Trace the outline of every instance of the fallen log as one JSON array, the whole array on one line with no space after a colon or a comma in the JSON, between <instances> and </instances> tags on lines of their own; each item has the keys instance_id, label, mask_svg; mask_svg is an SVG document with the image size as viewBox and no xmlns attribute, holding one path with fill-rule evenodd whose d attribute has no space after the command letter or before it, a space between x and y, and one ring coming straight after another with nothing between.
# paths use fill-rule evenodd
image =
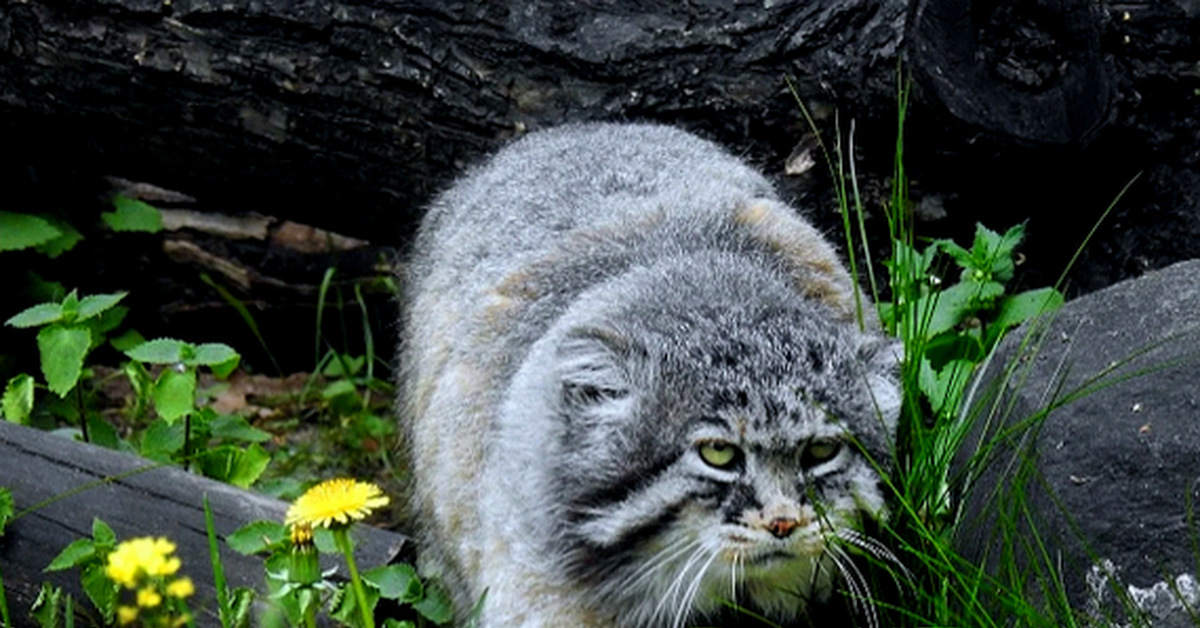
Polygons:
<instances>
[{"instance_id":1,"label":"fallen log","mask_svg":"<svg viewBox=\"0 0 1200 628\"><path fill-rule=\"evenodd\" d=\"M98 517L111 526L120 540L142 536L165 536L175 543L185 571L197 588L190 603L199 627L219 626L202 499L207 496L213 513L216 532L222 537L255 520L281 520L289 504L121 452L101 448L0 420L0 485L11 490L18 514L0 538L0 572L15 627L37 626L28 613L45 581L61 586L78 601L84 600L77 570L49 573L42 571L63 548L77 539L91 536L93 519ZM360 525L354 531L357 559L364 568L386 564L399 556L406 539L395 533ZM264 561L233 552L222 543L221 558L229 586L264 590Z\"/></svg>"}]
</instances>

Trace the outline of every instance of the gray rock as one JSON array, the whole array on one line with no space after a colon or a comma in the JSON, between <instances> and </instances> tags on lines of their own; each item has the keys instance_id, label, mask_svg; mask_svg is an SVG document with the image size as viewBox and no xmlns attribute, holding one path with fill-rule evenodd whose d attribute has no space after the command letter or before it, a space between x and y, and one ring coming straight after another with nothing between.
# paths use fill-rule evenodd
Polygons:
<instances>
[{"instance_id":1,"label":"gray rock","mask_svg":"<svg viewBox=\"0 0 1200 628\"><path fill-rule=\"evenodd\" d=\"M963 555L981 565L1003 585L1014 583L1000 566L1016 564L1022 568L1026 599L1036 604L1051 603L1060 585L1071 606L1057 610L1082 614L1088 623L1165 627L1196 626L1193 613L1200 612L1195 575L1200 564L1200 530L1189 512L1200 498L1200 260L1184 262L1070 302L1039 332L1013 332L993 359L976 393L977 426L957 462L964 516L956 542ZM996 587L983 587L990 604L1002 606ZM996 443L990 454L971 456L988 443ZM1003 436L1005 429L1033 420ZM1062 578L1055 583L1048 565Z\"/></svg>"}]
</instances>

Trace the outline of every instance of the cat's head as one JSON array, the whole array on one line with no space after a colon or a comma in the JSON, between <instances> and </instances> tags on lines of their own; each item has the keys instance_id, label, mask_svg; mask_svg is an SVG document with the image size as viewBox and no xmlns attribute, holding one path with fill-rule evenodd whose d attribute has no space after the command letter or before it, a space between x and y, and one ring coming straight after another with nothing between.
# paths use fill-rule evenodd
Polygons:
<instances>
[{"instance_id":1,"label":"cat's head","mask_svg":"<svg viewBox=\"0 0 1200 628\"><path fill-rule=\"evenodd\" d=\"M891 442L899 410L898 345L836 322L819 306L798 299L783 302L706 304L698 302L670 309L629 307L599 324L579 326L563 337L557 348L558 410L564 427L555 476L561 501L562 535L569 549L567 563L575 576L592 582L600 604L615 605L624 622L639 625L672 625L713 611L723 600L756 609L784 622L802 612L809 601L827 596L836 574L852 575L848 548L857 547L876 553L885 550L862 534L862 522L887 517L879 472L892 462Z\"/></svg>"}]
</instances>

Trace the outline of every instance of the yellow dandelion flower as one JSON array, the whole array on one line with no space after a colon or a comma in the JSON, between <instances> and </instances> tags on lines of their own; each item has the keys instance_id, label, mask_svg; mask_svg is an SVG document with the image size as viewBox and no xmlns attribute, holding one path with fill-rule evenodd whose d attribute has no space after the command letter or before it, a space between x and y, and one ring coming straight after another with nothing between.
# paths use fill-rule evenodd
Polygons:
<instances>
[{"instance_id":1,"label":"yellow dandelion flower","mask_svg":"<svg viewBox=\"0 0 1200 628\"><path fill-rule=\"evenodd\" d=\"M311 545L314 541L312 528L310 524L306 522L298 522L290 526L290 538L293 546L299 547Z\"/></svg>"},{"instance_id":2,"label":"yellow dandelion flower","mask_svg":"<svg viewBox=\"0 0 1200 628\"><path fill-rule=\"evenodd\" d=\"M118 606L117 611L117 617L119 625L127 625L134 622L137 618L140 610L136 607L128 606Z\"/></svg>"},{"instance_id":3,"label":"yellow dandelion flower","mask_svg":"<svg viewBox=\"0 0 1200 628\"><path fill-rule=\"evenodd\" d=\"M140 537L123 542L109 555L105 571L110 578L122 586L132 589L137 587L140 579L146 576L165 576L174 574L180 567L180 560L171 555L177 547L165 538Z\"/></svg>"},{"instance_id":4,"label":"yellow dandelion flower","mask_svg":"<svg viewBox=\"0 0 1200 628\"><path fill-rule=\"evenodd\" d=\"M345 478L336 478L321 483L311 488L297 499L288 510L285 520L286 525L305 524L310 526L330 527L335 523L344 525L365 518L375 509L388 504L389 500L376 485Z\"/></svg>"},{"instance_id":5,"label":"yellow dandelion flower","mask_svg":"<svg viewBox=\"0 0 1200 628\"><path fill-rule=\"evenodd\" d=\"M195 590L193 583L189 577L181 577L168 584L165 590L167 595L171 597L180 599L188 597L194 594Z\"/></svg>"},{"instance_id":6,"label":"yellow dandelion flower","mask_svg":"<svg viewBox=\"0 0 1200 628\"><path fill-rule=\"evenodd\" d=\"M136 600L138 607L147 608L153 608L162 603L162 597L153 587L147 587L138 590Z\"/></svg>"}]
</instances>

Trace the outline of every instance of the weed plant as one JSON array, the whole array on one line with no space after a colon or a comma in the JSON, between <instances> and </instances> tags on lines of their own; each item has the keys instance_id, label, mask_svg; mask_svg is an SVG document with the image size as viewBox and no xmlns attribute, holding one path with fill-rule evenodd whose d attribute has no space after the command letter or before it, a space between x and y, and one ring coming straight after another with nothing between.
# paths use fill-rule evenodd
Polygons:
<instances>
[{"instance_id":1,"label":"weed plant","mask_svg":"<svg viewBox=\"0 0 1200 628\"><path fill-rule=\"evenodd\" d=\"M884 480L894 495L893 514L878 536L898 557L864 556L873 566L870 593L848 590L850 597L870 597L867 621L871 625L981 627L1110 625L1111 618L1086 617L1069 602L1055 553L1038 533L1030 503L1031 489L1039 490L1034 447L1041 424L1053 410L1114 381L1113 369L1097 375L1071 391L1054 381L1044 395L1044 405L1027 416L1013 416L1013 396L1004 393L1026 388L1027 365L1038 352L1061 303L1066 269L1055 286L1011 294L1010 288L1025 227L1020 224L1000 233L979 225L969 249L948 240L919 241L912 221L904 161L904 130L908 104L908 84L901 78L898 88L898 119L890 203L884 208L892 247L885 260L874 257L867 244L864 207L856 183L853 123L844 146L837 122L833 147L820 143L835 184L853 277L866 279L863 289L874 297L875 311L861 301L858 306L859 321L865 327L876 314L884 330L902 342L901 383L904 401L892 459ZM996 551L972 563L957 552L956 539L964 532L962 506L968 499L987 502L995 516L991 541ZM1141 613L1110 572L1109 585L1136 626ZM1000 362L993 364L1001 340L1011 330L1024 323L1022 335ZM989 495L971 495L975 482L986 472L995 488ZM1131 180L1096 222L1100 224L1132 184ZM797 96L800 108L815 133L816 125ZM886 269L886 283L875 276L876 264Z\"/></svg>"}]
</instances>

